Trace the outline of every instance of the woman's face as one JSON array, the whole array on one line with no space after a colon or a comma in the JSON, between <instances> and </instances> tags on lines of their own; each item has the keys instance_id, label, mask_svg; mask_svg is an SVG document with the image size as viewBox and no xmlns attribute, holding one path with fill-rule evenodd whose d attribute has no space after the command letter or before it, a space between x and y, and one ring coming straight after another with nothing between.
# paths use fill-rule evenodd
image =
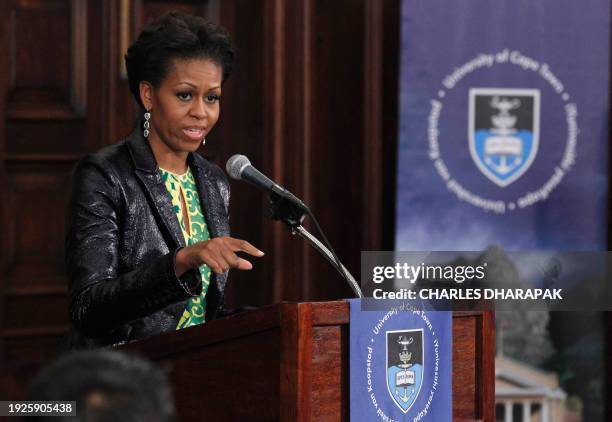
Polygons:
<instances>
[{"instance_id":1,"label":"woman's face","mask_svg":"<svg viewBox=\"0 0 612 422\"><path fill-rule=\"evenodd\" d=\"M195 152L201 144L203 139L211 130L217 122L220 111L220 104L222 72L221 66L208 59L192 59L188 60L176 59L167 75L156 88L147 82L140 82L140 94L145 108L151 112L149 140L153 142L161 141L169 149L175 152Z\"/></svg>"}]
</instances>

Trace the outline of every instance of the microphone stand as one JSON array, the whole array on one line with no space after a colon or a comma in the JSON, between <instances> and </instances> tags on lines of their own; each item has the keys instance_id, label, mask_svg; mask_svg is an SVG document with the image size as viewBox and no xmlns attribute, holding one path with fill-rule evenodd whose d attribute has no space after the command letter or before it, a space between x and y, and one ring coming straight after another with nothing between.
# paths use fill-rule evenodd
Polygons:
<instances>
[{"instance_id":1,"label":"microphone stand","mask_svg":"<svg viewBox=\"0 0 612 422\"><path fill-rule=\"evenodd\" d=\"M298 235L309 243L322 255L327 259L346 281L356 296L360 298L364 296L358 284L350 273L333 252L314 236L305 229L301 224L307 214L312 217L321 234L323 234L314 217L308 208L302 202L298 203L276 193L271 191L270 196L270 218L284 222L291 230L292 234Z\"/></svg>"}]
</instances>

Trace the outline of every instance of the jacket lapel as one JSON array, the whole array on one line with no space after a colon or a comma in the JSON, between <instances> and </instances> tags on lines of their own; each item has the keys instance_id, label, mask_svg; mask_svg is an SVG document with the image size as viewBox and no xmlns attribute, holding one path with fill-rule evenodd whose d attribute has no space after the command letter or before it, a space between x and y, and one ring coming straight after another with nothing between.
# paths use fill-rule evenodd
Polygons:
<instances>
[{"instance_id":1,"label":"jacket lapel","mask_svg":"<svg viewBox=\"0 0 612 422\"><path fill-rule=\"evenodd\" d=\"M155 174L146 173L140 170L136 170L136 174L143 184L151 202L159 214L163 222L165 227L170 233L176 247L185 246L184 238L175 213L172 207L171 201L166 188L159 173Z\"/></svg>"},{"instance_id":2,"label":"jacket lapel","mask_svg":"<svg viewBox=\"0 0 612 422\"><path fill-rule=\"evenodd\" d=\"M140 132L139 124L126 141L127 145L135 165L135 173L137 178L141 181L150 202L159 215L163 225L169 233L174 243L174 247L185 246L185 242L176 215L174 211L166 188L159 172L159 168L148 143L144 138Z\"/></svg>"},{"instance_id":3,"label":"jacket lapel","mask_svg":"<svg viewBox=\"0 0 612 422\"><path fill-rule=\"evenodd\" d=\"M224 202L214 177L211 177L211 172L207 163L197 157L190 155L190 165L194 174L201 205L211 237L229 236L229 224L225 215Z\"/></svg>"}]
</instances>

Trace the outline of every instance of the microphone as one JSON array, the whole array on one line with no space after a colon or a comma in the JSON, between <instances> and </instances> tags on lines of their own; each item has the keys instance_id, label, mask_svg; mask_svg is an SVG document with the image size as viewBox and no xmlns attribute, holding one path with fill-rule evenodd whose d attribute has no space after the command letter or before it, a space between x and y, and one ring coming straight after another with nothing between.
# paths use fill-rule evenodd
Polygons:
<instances>
[{"instance_id":1,"label":"microphone","mask_svg":"<svg viewBox=\"0 0 612 422\"><path fill-rule=\"evenodd\" d=\"M293 234L297 234L309 242L328 260L347 282L357 297L363 298L363 294L358 284L350 273L341 263L315 217L304 203L290 192L269 178L252 166L248 158L240 154L236 154L229 158L226 164L226 171L232 179L245 181L265 191L270 193L270 209L272 218L283 222L291 228ZM305 215L309 214L328 248L306 230L302 225Z\"/></svg>"},{"instance_id":2,"label":"microphone","mask_svg":"<svg viewBox=\"0 0 612 422\"><path fill-rule=\"evenodd\" d=\"M265 191L271 192L289 201L307 213L308 209L302 201L290 192L275 182L270 179L250 164L249 159L245 156L240 154L236 154L229 158L226 164L226 170L230 177L235 180L243 180Z\"/></svg>"}]
</instances>

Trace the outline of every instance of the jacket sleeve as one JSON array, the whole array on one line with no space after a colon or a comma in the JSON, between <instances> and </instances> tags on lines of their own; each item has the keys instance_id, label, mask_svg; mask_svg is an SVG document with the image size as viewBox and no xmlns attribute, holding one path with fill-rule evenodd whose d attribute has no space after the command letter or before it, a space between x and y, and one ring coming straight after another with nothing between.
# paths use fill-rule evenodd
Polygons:
<instances>
[{"instance_id":1,"label":"jacket sleeve","mask_svg":"<svg viewBox=\"0 0 612 422\"><path fill-rule=\"evenodd\" d=\"M119 326L158 311L172 304L200 294L202 287L199 272L193 268L179 278L175 274L175 255L180 248L145 262L130 271L122 272L119 267L119 244L121 236L121 222L127 207L122 198L122 186L111 167L98 157L89 156L78 163L73 174L73 188L67 214L65 248L65 258L69 281L69 309L70 317L76 328L87 336L97 337L105 335Z\"/></svg>"}]
</instances>

